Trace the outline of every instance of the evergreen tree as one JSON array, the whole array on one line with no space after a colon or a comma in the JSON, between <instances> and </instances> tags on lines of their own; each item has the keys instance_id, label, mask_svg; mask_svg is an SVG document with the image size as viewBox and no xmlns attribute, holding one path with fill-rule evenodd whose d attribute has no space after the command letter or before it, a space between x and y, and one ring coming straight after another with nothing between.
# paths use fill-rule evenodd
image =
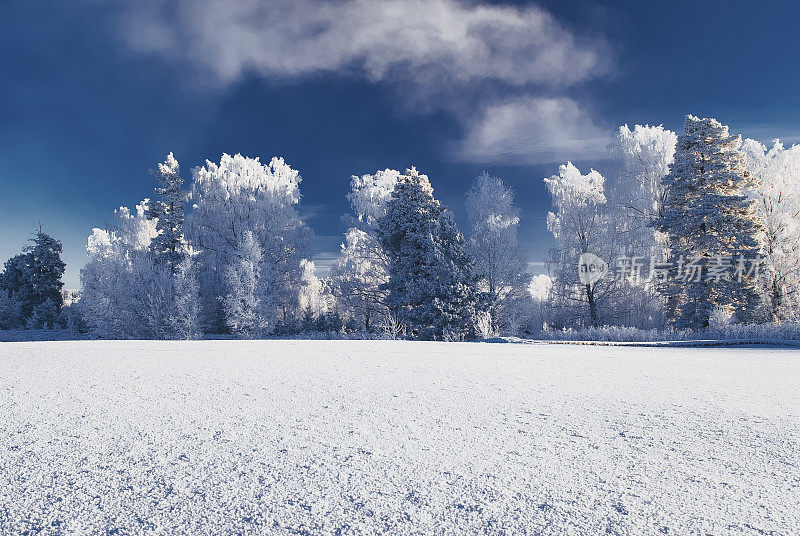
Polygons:
<instances>
[{"instance_id":1,"label":"evergreen tree","mask_svg":"<svg viewBox=\"0 0 800 536\"><path fill-rule=\"evenodd\" d=\"M714 119L702 119L689 115L686 120L683 133L678 140L674 163L669 175L664 178L666 194L663 216L654 220L655 227L667 235L671 270L661 289L667 299L667 313L672 324L679 329L701 329L707 327L714 311L721 308L741 321L752 321L759 303L756 274L749 273L753 263L758 261L760 247L758 236L761 226L752 200L746 196L746 191L754 182L745 171L741 136L730 136L728 128ZM708 272L714 264L730 265L738 262L748 263L747 268L737 274L734 269L722 274Z\"/></svg>"},{"instance_id":2,"label":"evergreen tree","mask_svg":"<svg viewBox=\"0 0 800 536\"><path fill-rule=\"evenodd\" d=\"M164 162L159 164L157 170L152 172L157 179L160 186L154 188L157 199L149 204L147 217L157 220L156 229L158 233L153 239L150 246L158 261L165 262L174 273L186 254L186 245L183 232L185 195L182 189L183 180L180 176L178 163L171 151Z\"/></svg>"},{"instance_id":3,"label":"evergreen tree","mask_svg":"<svg viewBox=\"0 0 800 536\"><path fill-rule=\"evenodd\" d=\"M58 241L45 233L40 229L35 237L31 240L32 244L26 248L27 262L25 278L30 288L30 295L27 302L23 302L23 313L26 318L31 315L36 307L49 301L56 312L60 312L63 302L61 291L63 286L62 278L66 264L61 260L62 244Z\"/></svg>"},{"instance_id":4,"label":"evergreen tree","mask_svg":"<svg viewBox=\"0 0 800 536\"><path fill-rule=\"evenodd\" d=\"M0 276L0 291L4 296L3 308L6 312L2 321L9 329L17 326L25 320L32 312L33 307L32 300L32 287L27 277L30 255L26 253L21 253L7 260L4 265L4 269Z\"/></svg>"},{"instance_id":5,"label":"evergreen tree","mask_svg":"<svg viewBox=\"0 0 800 536\"><path fill-rule=\"evenodd\" d=\"M456 227L451 215L433 196L433 190L426 175L421 175L413 167L399 178L386 208L386 215L378 222L378 236L382 246L389 259L388 306L399 321L405 324L409 336L422 339L460 339L471 335L477 300L474 287L473 264L466 252L463 237Z\"/></svg>"}]
</instances>

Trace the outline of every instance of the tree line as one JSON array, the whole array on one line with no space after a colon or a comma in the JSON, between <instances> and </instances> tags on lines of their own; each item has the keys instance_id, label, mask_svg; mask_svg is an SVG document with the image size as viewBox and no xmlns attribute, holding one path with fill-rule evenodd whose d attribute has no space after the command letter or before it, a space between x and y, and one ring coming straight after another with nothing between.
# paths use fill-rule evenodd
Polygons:
<instances>
[{"instance_id":1,"label":"tree line","mask_svg":"<svg viewBox=\"0 0 800 536\"><path fill-rule=\"evenodd\" d=\"M298 213L301 176L280 157L266 163L237 154L193 169L187 191L178 162L171 153L153 172L157 183L152 199L115 211L115 223L106 229L94 228L87 245L89 260L81 272L81 300L62 311L60 244L40 230L25 252L7 261L0 279L0 328L52 326L60 322L106 338L195 338L218 333L248 338L313 332L365 334L435 340L463 340L500 335L531 336L546 330L618 325L644 329L702 330L717 322L758 323L796 321L800 310L800 146L765 145L736 136L716 120L688 116L680 136L660 126L620 126L612 148L622 164L608 178L593 169L584 174L569 161L544 180L553 205L546 222L555 242L547 262L547 273L531 277L528 260L517 242L521 213L505 180L483 173L474 180L466 195L468 232L461 234L450 210L437 200L428 177L412 167L402 172L389 169L352 177L347 198L351 207L341 251L324 279L317 277L309 252L312 233ZM592 259L592 276L587 278L586 259Z\"/></svg>"}]
</instances>

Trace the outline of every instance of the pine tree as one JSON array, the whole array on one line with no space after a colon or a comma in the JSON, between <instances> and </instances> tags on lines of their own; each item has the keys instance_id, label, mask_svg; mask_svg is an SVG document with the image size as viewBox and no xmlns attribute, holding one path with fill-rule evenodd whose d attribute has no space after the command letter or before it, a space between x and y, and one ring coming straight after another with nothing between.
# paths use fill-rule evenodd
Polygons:
<instances>
[{"instance_id":1,"label":"pine tree","mask_svg":"<svg viewBox=\"0 0 800 536\"><path fill-rule=\"evenodd\" d=\"M4 264L4 269L0 276L0 290L6 298L4 309L7 310L7 316L3 320L3 324L15 327L24 321L32 312L33 307L32 300L32 286L27 277L30 255L26 253L21 253L7 260Z\"/></svg>"},{"instance_id":2,"label":"pine tree","mask_svg":"<svg viewBox=\"0 0 800 536\"><path fill-rule=\"evenodd\" d=\"M414 167L399 178L386 209L386 215L378 222L378 235L382 246L389 259L389 276L387 305L398 320L406 325L410 337L423 339L458 339L470 336L477 302L472 271L473 263L465 251L464 240L450 214L433 196L433 190L426 176L419 174Z\"/></svg>"},{"instance_id":3,"label":"pine tree","mask_svg":"<svg viewBox=\"0 0 800 536\"><path fill-rule=\"evenodd\" d=\"M158 169L152 172L158 180L159 186L154 189L157 199L149 204L148 217L152 219L157 219L156 228L158 234L152 241L150 246L158 261L165 262L174 273L185 257L186 247L183 230L184 216L184 205L186 201L186 195L182 189L183 180L180 176L179 164L170 151L164 163L158 163Z\"/></svg>"},{"instance_id":4,"label":"pine tree","mask_svg":"<svg viewBox=\"0 0 800 536\"><path fill-rule=\"evenodd\" d=\"M63 302L61 291L63 286L62 278L66 265L61 259L62 245L59 241L44 233L41 228L32 240L32 244L25 249L28 256L25 278L30 286L30 300L22 305L27 308L23 311L26 317L30 316L35 308L49 300L56 312L60 312Z\"/></svg>"},{"instance_id":5,"label":"pine tree","mask_svg":"<svg viewBox=\"0 0 800 536\"><path fill-rule=\"evenodd\" d=\"M713 119L702 119L689 115L686 120L683 133L679 138L674 161L669 175L664 178L666 194L663 216L653 221L656 228L667 235L671 269L669 276L661 288L667 299L667 313L672 324L679 329L702 329L708 326L711 315L720 308L744 322L753 320L759 303L755 274L749 274L752 262L757 262L760 249L758 238L761 226L752 200L746 196L746 188L753 186L753 181L745 171L740 136L731 136L727 127ZM714 264L732 264L738 261L751 264L740 275L731 270L721 277L711 276L707 269ZM689 265L701 267L688 272Z\"/></svg>"}]
</instances>

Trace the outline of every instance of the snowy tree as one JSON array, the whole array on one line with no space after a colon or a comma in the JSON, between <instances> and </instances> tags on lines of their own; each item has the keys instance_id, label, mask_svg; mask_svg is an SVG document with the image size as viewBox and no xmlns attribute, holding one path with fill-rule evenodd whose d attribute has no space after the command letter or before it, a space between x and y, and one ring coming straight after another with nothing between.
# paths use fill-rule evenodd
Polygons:
<instances>
[{"instance_id":1,"label":"snowy tree","mask_svg":"<svg viewBox=\"0 0 800 536\"><path fill-rule=\"evenodd\" d=\"M729 264L737 259L744 264L757 262L760 246L758 238L761 228L754 202L746 196L747 189L755 186L755 182L745 171L744 155L741 151L741 136L730 136L728 128L714 119L702 119L689 115L686 119L683 133L678 140L674 163L668 176L663 179L666 192L663 216L655 220L656 228L667 235L672 269L662 288L667 300L667 312L673 325L680 329L701 329L707 327L711 316L717 308L721 308L741 322L752 320L758 307L757 278L748 265L740 274L709 272L713 264Z\"/></svg>"},{"instance_id":2,"label":"snowy tree","mask_svg":"<svg viewBox=\"0 0 800 536\"><path fill-rule=\"evenodd\" d=\"M389 311L386 302L388 291L386 285L389 279L388 266L389 260L377 237L377 223L385 216L389 200L401 174L397 170L386 169L372 174L351 177L351 191L347 196L353 211L353 216L342 219L352 225L345 234L345 242L342 246L340 254L332 266L330 276L331 288L347 316L362 324L367 332L382 321Z\"/></svg>"},{"instance_id":3,"label":"snowy tree","mask_svg":"<svg viewBox=\"0 0 800 536\"><path fill-rule=\"evenodd\" d=\"M607 186L607 202L605 210L613 224L608 230L608 239L616 244L621 254L619 258L642 264L642 271L663 262L666 251L666 236L651 226L652 220L662 216L666 192L662 180L669 172L669 168L673 161L677 139L675 133L660 126L637 125L632 129L624 125L618 130L613 150L621 158L621 167ZM613 315L615 324L647 329L664 327L664 298L657 290L655 281L644 277L636 279L619 277L613 294L609 298L609 310ZM629 269L630 265L615 268Z\"/></svg>"},{"instance_id":4,"label":"snowy tree","mask_svg":"<svg viewBox=\"0 0 800 536\"><path fill-rule=\"evenodd\" d=\"M312 260L303 259L301 262L301 280L300 291L298 297L298 310L305 316L316 322L327 314L332 308L331 297L327 286L324 281L317 277L315 264Z\"/></svg>"},{"instance_id":5,"label":"snowy tree","mask_svg":"<svg viewBox=\"0 0 800 536\"><path fill-rule=\"evenodd\" d=\"M424 339L461 339L471 335L476 311L476 292L474 287L473 264L466 252L463 236L457 229L451 214L433 196L433 191L427 176L419 174L415 168L410 168L398 181L386 208L386 214L378 221L378 235L382 246L389 259L388 306L397 319L405 325L409 336Z\"/></svg>"},{"instance_id":6,"label":"snowy tree","mask_svg":"<svg viewBox=\"0 0 800 536\"><path fill-rule=\"evenodd\" d=\"M531 278L527 287L527 291L530 301L528 304L528 316L525 328L530 333L535 333L547 328L547 311L550 303L551 293L553 286L552 278L546 274L538 274Z\"/></svg>"},{"instance_id":7,"label":"snowy tree","mask_svg":"<svg viewBox=\"0 0 800 536\"><path fill-rule=\"evenodd\" d=\"M401 175L398 170L386 169L372 174L351 177L351 191L346 195L355 215L354 224L362 229L375 229L378 221L385 216L388 202Z\"/></svg>"},{"instance_id":8,"label":"snowy tree","mask_svg":"<svg viewBox=\"0 0 800 536\"><path fill-rule=\"evenodd\" d=\"M183 229L184 219L184 207L187 195L182 190L183 180L180 176L179 164L171 151L164 162L158 164L158 169L152 172L160 185L155 189L156 199L149 204L148 211L148 217L156 221L156 229L158 233L153 239L150 246L158 261L166 263L172 271L176 271L186 254L186 246Z\"/></svg>"},{"instance_id":9,"label":"snowy tree","mask_svg":"<svg viewBox=\"0 0 800 536\"><path fill-rule=\"evenodd\" d=\"M637 125L631 130L626 124L619 128L614 146L615 152L622 158L622 164L616 180L610 189L609 202L613 211L616 230L629 253L648 256L662 254L666 238L649 224L652 220L662 216L666 192L662 180L669 172L669 167L673 163L677 137L675 133L660 126Z\"/></svg>"},{"instance_id":10,"label":"snowy tree","mask_svg":"<svg viewBox=\"0 0 800 536\"><path fill-rule=\"evenodd\" d=\"M762 241L765 254L768 258L766 301L772 321L797 320L800 315L800 145L795 145L787 150L777 139L771 149L754 140L746 139L741 147L746 156L747 169L757 184L748 192L755 201L755 207L763 225Z\"/></svg>"},{"instance_id":11,"label":"snowy tree","mask_svg":"<svg viewBox=\"0 0 800 536\"><path fill-rule=\"evenodd\" d=\"M251 231L247 230L243 232L242 240L236 250L236 259L226 267L225 281L228 292L223 301L223 308L228 326L231 332L248 337L252 337L259 333L265 326L266 322L262 316L260 283L260 272L263 258L260 246Z\"/></svg>"},{"instance_id":12,"label":"snowy tree","mask_svg":"<svg viewBox=\"0 0 800 536\"><path fill-rule=\"evenodd\" d=\"M19 327L32 312L32 289L26 274L28 273L29 255L23 252L7 260L4 264L4 269L0 276L0 294L4 295L0 304L2 315L0 322L3 329L9 329Z\"/></svg>"},{"instance_id":13,"label":"snowy tree","mask_svg":"<svg viewBox=\"0 0 800 536\"><path fill-rule=\"evenodd\" d=\"M189 250L188 254L184 255L181 263L177 265L172 277L173 293L172 309L169 316L170 332L176 339L195 339L201 335L201 328L199 324L199 286L197 280L197 263L194 252Z\"/></svg>"},{"instance_id":14,"label":"snowy tree","mask_svg":"<svg viewBox=\"0 0 800 536\"><path fill-rule=\"evenodd\" d=\"M475 273L482 283L481 291L485 292L493 330L508 329L513 323L513 315L520 302L525 296L525 271L527 264L518 244L519 211L514 204L513 193L500 177L492 177L485 171L475 179L466 196L467 215L470 232L467 242L468 251L475 263Z\"/></svg>"},{"instance_id":15,"label":"snowy tree","mask_svg":"<svg viewBox=\"0 0 800 536\"><path fill-rule=\"evenodd\" d=\"M211 331L225 331L230 324L221 303L227 295L235 292L230 287L229 268L237 269L238 258L237 249L249 230L262 254L257 290L264 321L274 325L287 320L296 307L300 285L301 261L306 256L311 233L298 214L296 207L300 199L300 175L280 158L273 158L266 166L256 159L224 154L219 164L207 161L205 166L193 170L193 183L191 196L194 210L187 222L187 232L190 243L200 251L200 285L204 328Z\"/></svg>"},{"instance_id":16,"label":"snowy tree","mask_svg":"<svg viewBox=\"0 0 800 536\"><path fill-rule=\"evenodd\" d=\"M345 242L341 247L341 253L331 266L330 279L335 294L339 302L346 311L362 323L365 331L369 331L389 312L385 302L389 291L386 286L389 280L388 259L376 237L361 229L353 227L346 232Z\"/></svg>"},{"instance_id":17,"label":"snowy tree","mask_svg":"<svg viewBox=\"0 0 800 536\"><path fill-rule=\"evenodd\" d=\"M116 223L108 229L94 228L87 244L88 262L81 272L82 298L76 305L89 329L98 336L109 338L185 339L199 336L197 317L198 310L197 287L193 256L190 248L184 251L182 261L174 268L159 259L152 247L152 241L158 234L157 223L150 215L149 200L145 199L133 213L124 206L116 211Z\"/></svg>"},{"instance_id":18,"label":"snowy tree","mask_svg":"<svg viewBox=\"0 0 800 536\"><path fill-rule=\"evenodd\" d=\"M593 169L584 176L570 161L560 166L558 175L543 179L552 198L552 205L555 211L547 214L547 226L555 238L556 246L551 252L550 269L553 275L553 291L564 307L577 304L587 306L591 326L598 326L600 319L599 311L601 302L606 299L613 286L608 278L602 277L593 281L582 281L579 277L579 262L584 254L596 255L607 263L612 260L613 252L609 247L607 218L600 210L606 202L604 187L604 177Z\"/></svg>"},{"instance_id":19,"label":"snowy tree","mask_svg":"<svg viewBox=\"0 0 800 536\"><path fill-rule=\"evenodd\" d=\"M133 213L125 206L115 211L116 223L108 229L94 228L87 242L88 262L81 271L82 298L77 305L83 318L91 331L104 338L154 338L153 328L160 329L160 323L164 322L160 290L166 283L159 285L150 279L163 274L155 271L149 249L151 241L157 234L156 222L148 216L149 200L145 199ZM159 293L147 294L157 288ZM168 304L163 302L163 308L168 310Z\"/></svg>"},{"instance_id":20,"label":"snowy tree","mask_svg":"<svg viewBox=\"0 0 800 536\"><path fill-rule=\"evenodd\" d=\"M9 312L18 311L18 322L24 321L32 316L36 308L40 308L35 327L41 327L42 318L51 327L61 309L63 302L61 291L63 286L61 279L65 270L65 263L61 260L62 246L60 242L43 232L40 228L22 254L17 255L6 261L3 272L0 276L0 291L5 292L6 302L4 306ZM12 323L7 320L3 323Z\"/></svg>"},{"instance_id":21,"label":"snowy tree","mask_svg":"<svg viewBox=\"0 0 800 536\"><path fill-rule=\"evenodd\" d=\"M0 287L0 330L14 329L20 326L22 322L22 318L21 307L18 299L14 296L9 294Z\"/></svg>"}]
</instances>

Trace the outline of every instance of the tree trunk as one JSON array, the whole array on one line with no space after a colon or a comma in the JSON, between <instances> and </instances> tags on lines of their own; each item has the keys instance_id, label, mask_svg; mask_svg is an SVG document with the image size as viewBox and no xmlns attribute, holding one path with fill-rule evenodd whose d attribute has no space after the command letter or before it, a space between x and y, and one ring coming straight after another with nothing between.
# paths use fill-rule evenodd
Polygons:
<instances>
[{"instance_id":1,"label":"tree trunk","mask_svg":"<svg viewBox=\"0 0 800 536\"><path fill-rule=\"evenodd\" d=\"M597 327L598 322L596 305L594 297L593 290L590 283L585 285L590 315L590 322L592 327Z\"/></svg>"}]
</instances>

